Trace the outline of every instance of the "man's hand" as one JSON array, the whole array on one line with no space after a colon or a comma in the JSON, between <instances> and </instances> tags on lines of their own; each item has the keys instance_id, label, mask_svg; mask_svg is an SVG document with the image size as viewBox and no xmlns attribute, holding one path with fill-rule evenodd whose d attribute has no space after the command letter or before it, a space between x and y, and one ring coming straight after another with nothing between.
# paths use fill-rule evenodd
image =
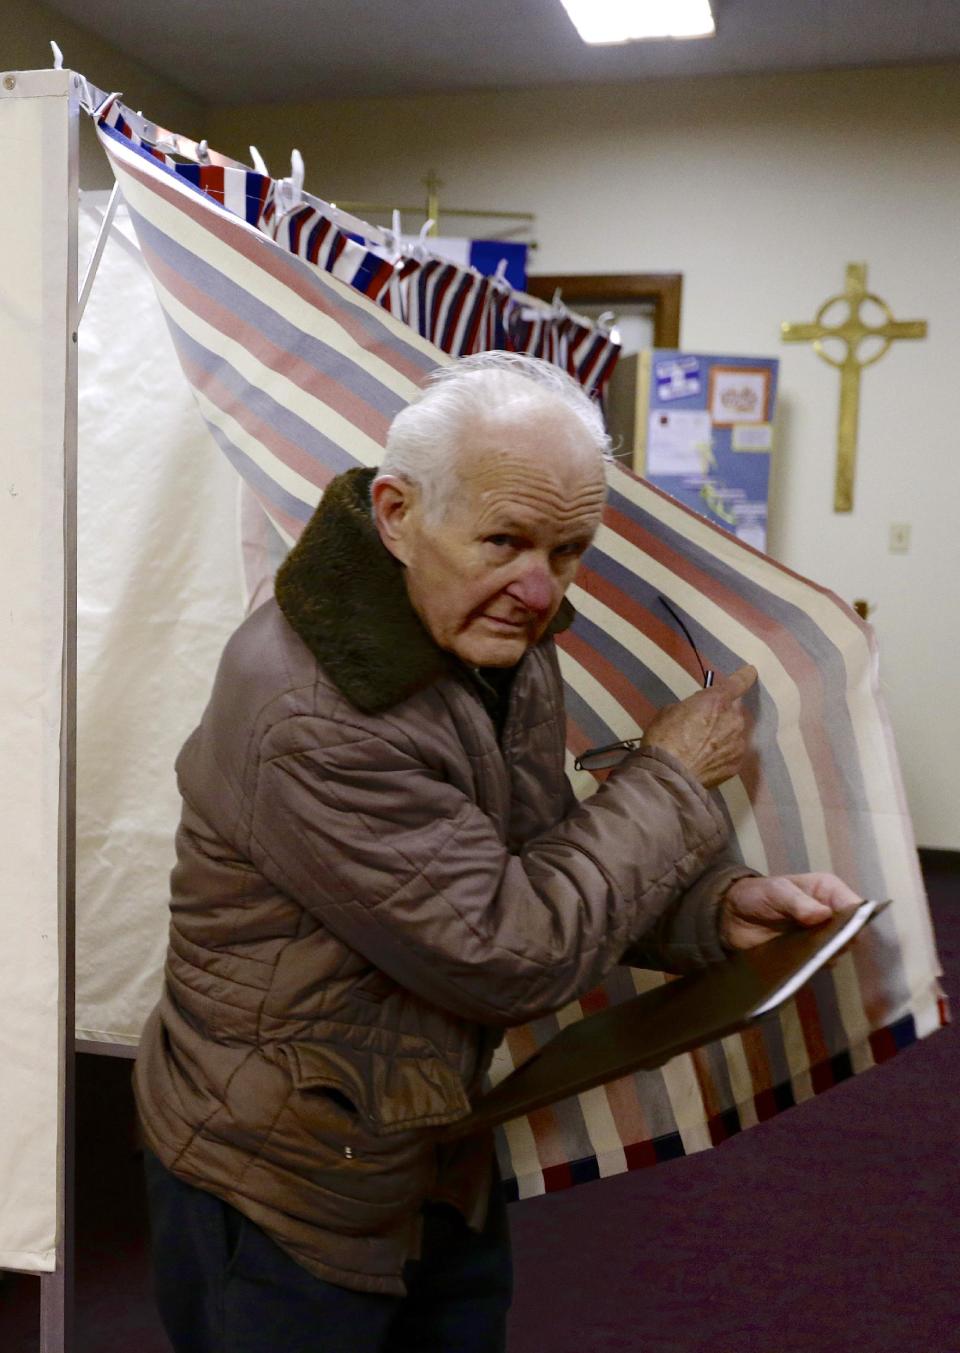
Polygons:
<instances>
[{"instance_id":1,"label":"man's hand","mask_svg":"<svg viewBox=\"0 0 960 1353\"><path fill-rule=\"evenodd\" d=\"M716 676L716 684L659 711L644 731L643 745L662 748L679 759L706 789L714 788L738 773L746 750L746 725L740 699L757 680L756 668L746 664L729 677Z\"/></svg>"},{"instance_id":2,"label":"man's hand","mask_svg":"<svg viewBox=\"0 0 960 1353\"><path fill-rule=\"evenodd\" d=\"M854 907L862 900L840 879L828 872L771 877L746 877L736 881L726 891L721 902L720 939L729 949L747 949L763 944L779 933L800 926L815 926L829 920L834 912Z\"/></svg>"}]
</instances>

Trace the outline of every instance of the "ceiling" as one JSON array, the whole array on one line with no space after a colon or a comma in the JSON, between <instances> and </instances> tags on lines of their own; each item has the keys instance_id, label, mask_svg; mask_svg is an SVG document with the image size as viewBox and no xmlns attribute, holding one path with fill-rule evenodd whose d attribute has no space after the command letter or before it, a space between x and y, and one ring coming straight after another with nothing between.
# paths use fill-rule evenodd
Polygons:
<instances>
[{"instance_id":1,"label":"ceiling","mask_svg":"<svg viewBox=\"0 0 960 1353\"><path fill-rule=\"evenodd\" d=\"M331 97L383 95L580 82L599 83L677 75L707 75L960 60L960 0L713 0L719 33L714 39L589 47L581 42L558 0L272 0L165 0L161 5L133 4L128 0L46 0L50 6L209 104L285 102Z\"/></svg>"}]
</instances>

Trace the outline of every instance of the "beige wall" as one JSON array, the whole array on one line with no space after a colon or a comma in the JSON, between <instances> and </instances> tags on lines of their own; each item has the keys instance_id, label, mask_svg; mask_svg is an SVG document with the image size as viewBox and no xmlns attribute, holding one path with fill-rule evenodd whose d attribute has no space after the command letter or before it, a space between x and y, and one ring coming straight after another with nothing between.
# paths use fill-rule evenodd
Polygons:
<instances>
[{"instance_id":1,"label":"beige wall","mask_svg":"<svg viewBox=\"0 0 960 1353\"><path fill-rule=\"evenodd\" d=\"M200 101L45 5L33 2L27 5L14 0L0 0L0 68L7 70L46 69L52 65L50 41L55 40L63 52L65 66L79 72L105 91L123 90L129 103L161 123L196 137L204 134L205 107ZM80 118L80 183L82 188L112 187L113 176L98 145L89 119Z\"/></svg>"},{"instance_id":2,"label":"beige wall","mask_svg":"<svg viewBox=\"0 0 960 1353\"><path fill-rule=\"evenodd\" d=\"M419 200L425 172L438 171L447 203L537 211L537 271L680 270L685 278L682 342L688 349L776 354L782 360L782 416L771 503L771 549L778 558L850 599L869 598L881 646L881 676L894 723L919 840L924 845L960 849L960 612L955 599L960 577L960 447L957 363L960 346L960 66L950 66L560 89L212 110L208 131L213 145L240 155L254 141L276 172L282 172L294 144L305 154L308 187L330 199ZM852 516L831 512L838 377L807 348L779 344L780 321L810 319L825 297L842 288L845 264L866 260L871 284L900 317L929 320L929 340L900 344L863 378L857 502ZM911 553L891 556L886 545L891 521L913 525Z\"/></svg>"}]
</instances>

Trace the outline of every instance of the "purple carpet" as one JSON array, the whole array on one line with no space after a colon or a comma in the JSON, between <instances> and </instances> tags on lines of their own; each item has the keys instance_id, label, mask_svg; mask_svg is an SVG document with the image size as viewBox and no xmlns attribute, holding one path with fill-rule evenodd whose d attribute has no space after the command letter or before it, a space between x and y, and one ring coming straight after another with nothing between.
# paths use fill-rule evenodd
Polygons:
<instances>
[{"instance_id":1,"label":"purple carpet","mask_svg":"<svg viewBox=\"0 0 960 1353\"><path fill-rule=\"evenodd\" d=\"M511 1353L960 1353L960 1034L955 1024L865 1074L704 1154L511 1205L518 1294L512 1316ZM151 1304L147 1275L145 1217L129 1087L130 1063L81 1055L78 1070L76 1353L170 1353ZM924 867L948 994L960 1009L960 857L927 851ZM6 1274L0 1280L0 1353L37 1353L39 1280Z\"/></svg>"}]
</instances>

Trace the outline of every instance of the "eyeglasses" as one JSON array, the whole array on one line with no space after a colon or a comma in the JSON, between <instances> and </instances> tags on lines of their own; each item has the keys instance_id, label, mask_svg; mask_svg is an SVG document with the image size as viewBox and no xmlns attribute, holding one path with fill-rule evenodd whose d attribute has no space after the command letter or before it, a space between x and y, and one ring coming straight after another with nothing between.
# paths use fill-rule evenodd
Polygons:
<instances>
[{"instance_id":1,"label":"eyeglasses","mask_svg":"<svg viewBox=\"0 0 960 1353\"><path fill-rule=\"evenodd\" d=\"M590 771L608 769L620 764L630 752L638 750L642 743L642 735L635 738L623 740L589 749L575 759L574 766L577 771L584 770Z\"/></svg>"},{"instance_id":2,"label":"eyeglasses","mask_svg":"<svg viewBox=\"0 0 960 1353\"><path fill-rule=\"evenodd\" d=\"M682 618L670 603L662 596L658 595L658 600L670 614L677 623L687 640L697 660L703 679L704 688L710 688L714 683L715 674L713 670L705 668L704 664L689 632Z\"/></svg>"},{"instance_id":3,"label":"eyeglasses","mask_svg":"<svg viewBox=\"0 0 960 1353\"><path fill-rule=\"evenodd\" d=\"M634 738L627 739L589 749L575 759L574 766L577 771L583 770L590 771L609 769L619 764L632 752L639 749L642 744L642 735ZM713 687L715 674L713 670L706 668L683 620L670 603L662 595L657 598L677 623L687 640L697 660L703 679L704 688Z\"/></svg>"}]
</instances>

